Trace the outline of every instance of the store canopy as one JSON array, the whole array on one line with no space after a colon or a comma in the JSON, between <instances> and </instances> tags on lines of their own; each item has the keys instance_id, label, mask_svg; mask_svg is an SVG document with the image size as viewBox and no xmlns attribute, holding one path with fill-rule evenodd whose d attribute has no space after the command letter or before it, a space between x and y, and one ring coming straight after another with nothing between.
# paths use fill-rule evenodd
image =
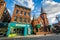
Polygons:
<instances>
[{"instance_id":1,"label":"store canopy","mask_svg":"<svg viewBox=\"0 0 60 40\"><path fill-rule=\"evenodd\" d=\"M41 26L41 24L37 24L36 27L36 28L40 28Z\"/></svg>"}]
</instances>

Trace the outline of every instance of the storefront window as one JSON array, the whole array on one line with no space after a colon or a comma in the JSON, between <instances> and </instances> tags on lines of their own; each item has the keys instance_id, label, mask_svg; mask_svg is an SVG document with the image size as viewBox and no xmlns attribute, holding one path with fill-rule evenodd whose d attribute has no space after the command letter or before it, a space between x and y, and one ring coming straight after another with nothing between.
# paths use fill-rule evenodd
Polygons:
<instances>
[{"instance_id":1,"label":"storefront window","mask_svg":"<svg viewBox=\"0 0 60 40\"><path fill-rule=\"evenodd\" d=\"M28 19L28 22L30 22L30 19Z\"/></svg>"}]
</instances>

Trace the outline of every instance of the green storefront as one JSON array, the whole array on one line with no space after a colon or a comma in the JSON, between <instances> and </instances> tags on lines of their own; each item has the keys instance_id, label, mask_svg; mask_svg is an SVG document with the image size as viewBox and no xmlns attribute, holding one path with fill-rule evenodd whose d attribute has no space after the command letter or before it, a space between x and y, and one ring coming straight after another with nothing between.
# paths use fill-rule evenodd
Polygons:
<instances>
[{"instance_id":1,"label":"green storefront","mask_svg":"<svg viewBox=\"0 0 60 40\"><path fill-rule=\"evenodd\" d=\"M30 28L32 28L30 24L23 24L14 22L10 22L12 23L9 23L8 28L7 35L8 37L19 36L23 36L21 35L25 36L30 35L32 33L32 29Z\"/></svg>"},{"instance_id":2,"label":"green storefront","mask_svg":"<svg viewBox=\"0 0 60 40\"><path fill-rule=\"evenodd\" d=\"M36 27L36 28L40 28L41 26L41 24L37 24Z\"/></svg>"}]
</instances>

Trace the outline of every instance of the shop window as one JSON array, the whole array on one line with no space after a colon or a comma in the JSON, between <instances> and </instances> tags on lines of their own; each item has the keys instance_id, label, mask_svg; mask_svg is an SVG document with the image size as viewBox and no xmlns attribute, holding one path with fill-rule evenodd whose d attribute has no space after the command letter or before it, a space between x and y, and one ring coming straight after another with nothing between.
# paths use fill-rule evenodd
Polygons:
<instances>
[{"instance_id":1,"label":"shop window","mask_svg":"<svg viewBox=\"0 0 60 40\"><path fill-rule=\"evenodd\" d=\"M12 30L11 28L10 34L15 34L20 35L24 35L24 28L13 28Z\"/></svg>"}]
</instances>

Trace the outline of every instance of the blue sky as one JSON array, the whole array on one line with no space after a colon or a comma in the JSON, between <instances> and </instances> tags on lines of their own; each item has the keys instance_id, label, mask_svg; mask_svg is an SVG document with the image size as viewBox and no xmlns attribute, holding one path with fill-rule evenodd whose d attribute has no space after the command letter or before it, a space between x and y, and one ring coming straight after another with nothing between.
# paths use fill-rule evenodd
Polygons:
<instances>
[{"instance_id":1,"label":"blue sky","mask_svg":"<svg viewBox=\"0 0 60 40\"><path fill-rule=\"evenodd\" d=\"M19 5L26 6L23 4L23 2L19 4L19 2L17 0L5 0L7 9L8 8L9 11L11 16L13 14L14 6L15 6L15 4L19 4ZM33 4L34 7L33 10L31 10L31 15L33 16L34 14L39 15L40 13L41 2L42 0L31 0ZM26 5L27 8L28 2L24 1ZM32 5L31 6L32 6ZM29 8L29 7L28 7ZM32 9L32 8L31 9Z\"/></svg>"},{"instance_id":2,"label":"blue sky","mask_svg":"<svg viewBox=\"0 0 60 40\"><path fill-rule=\"evenodd\" d=\"M55 17L56 17L56 15L60 14L60 1L58 0L5 0L6 4L6 6L11 16L12 16L14 10L15 4L16 4L28 7L29 8L31 8L31 19L35 13L36 17L38 17L39 16L41 12L40 13L41 9L41 5L43 5L44 10L47 14L48 19L50 24L52 23L56 23L57 21Z\"/></svg>"}]
</instances>

